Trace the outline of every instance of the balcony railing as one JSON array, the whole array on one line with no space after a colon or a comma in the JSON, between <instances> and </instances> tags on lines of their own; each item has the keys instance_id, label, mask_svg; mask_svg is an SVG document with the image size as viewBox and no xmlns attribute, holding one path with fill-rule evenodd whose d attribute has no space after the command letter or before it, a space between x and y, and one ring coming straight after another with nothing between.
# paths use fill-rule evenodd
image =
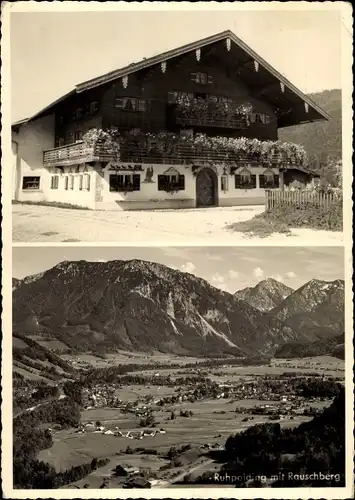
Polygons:
<instances>
[{"instance_id":1,"label":"balcony railing","mask_svg":"<svg viewBox=\"0 0 355 500\"><path fill-rule=\"evenodd\" d=\"M246 119L236 114L231 116L223 115L222 113L218 113L212 110L207 111L202 114L192 112L188 114L183 110L176 107L172 112L173 121L176 125L196 127L210 127L232 129L239 130L247 128L247 124Z\"/></svg>"},{"instance_id":2,"label":"balcony railing","mask_svg":"<svg viewBox=\"0 0 355 500\"><path fill-rule=\"evenodd\" d=\"M84 142L80 141L73 144L66 145L45 151L44 150L43 159L44 166L50 167L53 166L62 166L99 161L108 161L112 159L112 155L108 153L107 149L99 144L92 146L87 146Z\"/></svg>"},{"instance_id":3,"label":"balcony railing","mask_svg":"<svg viewBox=\"0 0 355 500\"><path fill-rule=\"evenodd\" d=\"M121 140L119 147L119 155L114 155L108 146L99 141L89 147L84 141L52 149L44 152L43 162L46 167L71 165L83 163L115 161L125 163L129 162L140 163L183 165L221 164L226 166L235 167L249 163L261 165L277 165L284 168L301 165L294 156L287 155L284 151L276 149L275 154L249 153L244 150L233 150L221 147L213 148L205 143L195 143L187 139L182 138L174 142L161 142L149 138L145 140L140 137L133 137Z\"/></svg>"}]
</instances>

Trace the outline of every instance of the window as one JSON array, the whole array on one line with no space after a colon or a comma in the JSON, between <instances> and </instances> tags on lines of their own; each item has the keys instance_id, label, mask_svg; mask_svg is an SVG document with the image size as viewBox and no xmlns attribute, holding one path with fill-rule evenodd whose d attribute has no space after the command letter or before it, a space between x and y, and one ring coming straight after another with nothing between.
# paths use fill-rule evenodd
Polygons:
<instances>
[{"instance_id":1,"label":"window","mask_svg":"<svg viewBox=\"0 0 355 500\"><path fill-rule=\"evenodd\" d=\"M178 102L179 100L183 98L191 100L194 98L194 94L193 93L181 92L175 91L173 92L168 92L168 103L170 104L174 104Z\"/></svg>"},{"instance_id":2,"label":"window","mask_svg":"<svg viewBox=\"0 0 355 500\"><path fill-rule=\"evenodd\" d=\"M222 175L221 178L221 190L225 192L228 191L228 177L226 175Z\"/></svg>"},{"instance_id":3,"label":"window","mask_svg":"<svg viewBox=\"0 0 355 500\"><path fill-rule=\"evenodd\" d=\"M270 123L270 116L265 114L255 113L251 113L250 115L250 119L251 123L259 123L266 124Z\"/></svg>"},{"instance_id":4,"label":"window","mask_svg":"<svg viewBox=\"0 0 355 500\"><path fill-rule=\"evenodd\" d=\"M40 186L40 177L29 177L25 176L27 177L23 177L23 181L22 188L24 190L39 190Z\"/></svg>"},{"instance_id":5,"label":"window","mask_svg":"<svg viewBox=\"0 0 355 500\"><path fill-rule=\"evenodd\" d=\"M65 190L68 190L69 184L69 178L67 175L65 178Z\"/></svg>"},{"instance_id":6,"label":"window","mask_svg":"<svg viewBox=\"0 0 355 500\"><path fill-rule=\"evenodd\" d=\"M73 119L76 120L80 120L82 117L82 111L84 111L80 108L78 108L74 111L73 115Z\"/></svg>"},{"instance_id":7,"label":"window","mask_svg":"<svg viewBox=\"0 0 355 500\"><path fill-rule=\"evenodd\" d=\"M81 131L76 131L74 135L74 142L78 142L82 140L83 134Z\"/></svg>"},{"instance_id":8,"label":"window","mask_svg":"<svg viewBox=\"0 0 355 500\"><path fill-rule=\"evenodd\" d=\"M235 188L238 189L255 189L256 187L256 175L252 175L250 171L249 170L245 168L239 174L235 175Z\"/></svg>"},{"instance_id":9,"label":"window","mask_svg":"<svg viewBox=\"0 0 355 500\"><path fill-rule=\"evenodd\" d=\"M94 114L98 111L99 105L100 104L96 101L92 101L94 102L90 102L90 114Z\"/></svg>"},{"instance_id":10,"label":"window","mask_svg":"<svg viewBox=\"0 0 355 500\"><path fill-rule=\"evenodd\" d=\"M59 185L59 176L57 175L53 175L55 176L51 176L51 189L58 189Z\"/></svg>"},{"instance_id":11,"label":"window","mask_svg":"<svg viewBox=\"0 0 355 500\"><path fill-rule=\"evenodd\" d=\"M184 175L172 174L165 175L164 173L163 175L158 175L158 191L165 191L170 189L176 191L185 190L185 177Z\"/></svg>"},{"instance_id":12,"label":"window","mask_svg":"<svg viewBox=\"0 0 355 500\"><path fill-rule=\"evenodd\" d=\"M83 175L80 175L79 178L79 190L82 190L83 188Z\"/></svg>"},{"instance_id":13,"label":"window","mask_svg":"<svg viewBox=\"0 0 355 500\"><path fill-rule=\"evenodd\" d=\"M278 188L279 186L279 175L274 174L272 170L266 170L263 175L259 175L259 184L260 188L270 189L273 188Z\"/></svg>"},{"instance_id":14,"label":"window","mask_svg":"<svg viewBox=\"0 0 355 500\"><path fill-rule=\"evenodd\" d=\"M69 178L69 189L73 190L74 188L74 175L70 175Z\"/></svg>"},{"instance_id":15,"label":"window","mask_svg":"<svg viewBox=\"0 0 355 500\"><path fill-rule=\"evenodd\" d=\"M58 140L58 145L59 147L63 146L65 141L64 142L64 138L60 137Z\"/></svg>"},{"instance_id":16,"label":"window","mask_svg":"<svg viewBox=\"0 0 355 500\"><path fill-rule=\"evenodd\" d=\"M212 77L206 73L198 72L196 73L191 73L191 80L199 84L206 85L212 83Z\"/></svg>"},{"instance_id":17,"label":"window","mask_svg":"<svg viewBox=\"0 0 355 500\"><path fill-rule=\"evenodd\" d=\"M115 103L115 107L118 108L122 109L126 111L130 111L141 112L146 110L146 101L140 99L128 97L124 97L122 98L116 98Z\"/></svg>"},{"instance_id":18,"label":"window","mask_svg":"<svg viewBox=\"0 0 355 500\"><path fill-rule=\"evenodd\" d=\"M84 174L83 183L83 189L89 191L90 191L90 174Z\"/></svg>"},{"instance_id":19,"label":"window","mask_svg":"<svg viewBox=\"0 0 355 500\"><path fill-rule=\"evenodd\" d=\"M127 174L123 175L117 174L111 174L109 179L110 189L111 192L134 191L140 191L140 174Z\"/></svg>"}]
</instances>

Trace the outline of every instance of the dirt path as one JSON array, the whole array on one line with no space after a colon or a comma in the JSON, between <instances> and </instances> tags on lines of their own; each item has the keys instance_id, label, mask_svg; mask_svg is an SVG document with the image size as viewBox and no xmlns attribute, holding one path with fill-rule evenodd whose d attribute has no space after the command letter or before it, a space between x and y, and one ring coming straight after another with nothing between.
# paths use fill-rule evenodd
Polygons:
<instances>
[{"instance_id":1,"label":"dirt path","mask_svg":"<svg viewBox=\"0 0 355 500\"><path fill-rule=\"evenodd\" d=\"M230 224L250 219L264 210L264 206L232 207L222 207L206 209L143 211L126 212L116 211L94 211L58 208L45 206L13 204L13 242L114 242L128 244L140 243L145 244L195 244L212 245L248 243L277 244L292 244L303 243L320 245L325 244L340 244L342 240L342 234L338 232L318 231L307 229L296 229L291 231L291 237L284 234L274 234L266 238L251 237L239 232L233 232L225 228Z\"/></svg>"}]
</instances>

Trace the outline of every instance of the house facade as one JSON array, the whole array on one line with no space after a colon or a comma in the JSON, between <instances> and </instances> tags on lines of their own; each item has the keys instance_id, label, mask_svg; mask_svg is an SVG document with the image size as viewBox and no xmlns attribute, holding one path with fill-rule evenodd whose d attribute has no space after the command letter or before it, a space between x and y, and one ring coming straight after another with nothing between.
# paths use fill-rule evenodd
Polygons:
<instances>
[{"instance_id":1,"label":"house facade","mask_svg":"<svg viewBox=\"0 0 355 500\"><path fill-rule=\"evenodd\" d=\"M314 176L307 166L307 157L302 146L278 142L278 128L313 121L328 119L328 115L232 33L227 31L219 34L142 61L78 85L70 92L31 118L12 125L13 177L13 198L20 201L59 202L96 209L123 210L243 205L264 203L265 189L281 188L296 179L305 184L312 182Z\"/></svg>"}]
</instances>

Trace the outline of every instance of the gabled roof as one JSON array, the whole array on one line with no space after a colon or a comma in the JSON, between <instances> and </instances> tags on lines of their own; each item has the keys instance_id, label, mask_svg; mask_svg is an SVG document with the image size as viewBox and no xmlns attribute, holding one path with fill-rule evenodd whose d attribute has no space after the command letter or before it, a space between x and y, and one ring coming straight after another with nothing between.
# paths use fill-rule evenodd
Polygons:
<instances>
[{"instance_id":1,"label":"gabled roof","mask_svg":"<svg viewBox=\"0 0 355 500\"><path fill-rule=\"evenodd\" d=\"M230 40L251 62L255 62L260 69L253 76L254 79L259 79L262 84L265 80L265 86L271 88L274 84L278 84L280 88L280 93L286 90L293 103L307 105L312 112L312 117L304 116L305 120L298 119L297 123L330 119L331 117L306 95L298 89L288 80L261 57L229 29L220 33L160 54L126 66L81 83L75 86L75 88L30 118L21 121L21 123L35 119L44 113L51 110L54 106L68 97L76 93L78 94L118 79L125 77L142 70L169 60L186 54L190 52L224 40ZM283 84L285 90L281 91L281 84ZM20 125L19 121L12 126Z\"/></svg>"}]
</instances>

